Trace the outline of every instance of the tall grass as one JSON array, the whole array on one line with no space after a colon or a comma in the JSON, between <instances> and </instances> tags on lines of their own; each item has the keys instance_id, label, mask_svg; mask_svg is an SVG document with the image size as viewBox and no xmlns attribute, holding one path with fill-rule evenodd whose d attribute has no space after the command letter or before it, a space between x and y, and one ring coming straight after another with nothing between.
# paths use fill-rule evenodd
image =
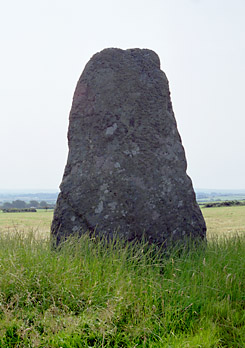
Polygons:
<instances>
[{"instance_id":1,"label":"tall grass","mask_svg":"<svg viewBox=\"0 0 245 348\"><path fill-rule=\"evenodd\" d=\"M75 238L67 240L59 250L52 250L48 239L35 238L34 234L24 234L3 234L0 238L0 347L55 347L59 348L92 347L244 347L245 325L245 237L239 237L209 242L207 246L195 246L184 249L175 246L165 257L161 250L157 251L143 243L124 245L117 239L110 243L103 240L96 240L85 235L81 239Z\"/></svg>"}]
</instances>

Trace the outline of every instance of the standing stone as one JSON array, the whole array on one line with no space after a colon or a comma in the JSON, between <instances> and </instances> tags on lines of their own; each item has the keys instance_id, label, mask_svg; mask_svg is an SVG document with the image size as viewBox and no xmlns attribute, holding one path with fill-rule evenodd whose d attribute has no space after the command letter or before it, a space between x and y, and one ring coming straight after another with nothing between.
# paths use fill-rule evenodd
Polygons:
<instances>
[{"instance_id":1,"label":"standing stone","mask_svg":"<svg viewBox=\"0 0 245 348\"><path fill-rule=\"evenodd\" d=\"M94 55L86 66L78 82L74 95L70 114L68 135L69 153L51 228L51 235L56 244L67 235L96 230L110 238L116 231L122 239L131 240L144 238L151 242L159 244L172 240L180 240L187 236L205 238L206 230L205 222L196 200L191 181L186 172L187 165L184 151L178 131L171 103L168 81L163 71L160 70L160 62L156 53L147 49L131 49L125 50L110 48Z\"/></svg>"}]
</instances>

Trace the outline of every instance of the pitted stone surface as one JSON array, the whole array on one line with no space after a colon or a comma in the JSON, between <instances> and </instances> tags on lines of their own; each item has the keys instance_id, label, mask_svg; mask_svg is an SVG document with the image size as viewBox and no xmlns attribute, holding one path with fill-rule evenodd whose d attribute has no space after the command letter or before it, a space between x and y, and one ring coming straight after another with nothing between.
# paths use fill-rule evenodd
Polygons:
<instances>
[{"instance_id":1,"label":"pitted stone surface","mask_svg":"<svg viewBox=\"0 0 245 348\"><path fill-rule=\"evenodd\" d=\"M179 240L186 236L205 238L206 228L205 223L197 203L190 178L186 175L186 158L177 127L171 103L168 81L163 71L160 70L160 61L155 52L145 49L133 49L125 50L110 48L94 55L86 66L77 84L70 113L68 137L69 153L52 224L51 233L57 243L64 237L70 234L96 230L110 237L117 231L121 237L127 240L139 239L143 236L151 242L160 244L171 239Z\"/></svg>"}]
</instances>

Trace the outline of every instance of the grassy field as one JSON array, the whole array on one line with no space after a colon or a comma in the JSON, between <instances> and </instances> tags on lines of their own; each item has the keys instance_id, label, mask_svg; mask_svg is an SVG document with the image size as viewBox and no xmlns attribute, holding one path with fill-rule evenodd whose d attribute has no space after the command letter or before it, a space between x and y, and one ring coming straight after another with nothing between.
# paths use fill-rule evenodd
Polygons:
<instances>
[{"instance_id":1,"label":"grassy field","mask_svg":"<svg viewBox=\"0 0 245 348\"><path fill-rule=\"evenodd\" d=\"M203 208L202 210L207 226L207 234L208 238L220 236L231 236L245 234L245 206L233 206L235 207Z\"/></svg>"},{"instance_id":2,"label":"grassy field","mask_svg":"<svg viewBox=\"0 0 245 348\"><path fill-rule=\"evenodd\" d=\"M61 250L50 250L49 239L40 237L48 237L52 212L0 214L0 347L66 348L83 347L136 347L155 348L159 347L208 348L222 347L233 348L245 348L245 207L203 208L208 228L208 246L191 247L188 252L181 249L173 249L167 257L157 253L142 244L123 246L118 241L113 245L102 241L98 242L85 236L80 241L74 240L67 241ZM220 239L222 234L228 234L230 238Z\"/></svg>"},{"instance_id":3,"label":"grassy field","mask_svg":"<svg viewBox=\"0 0 245 348\"><path fill-rule=\"evenodd\" d=\"M31 212L17 213L4 213L0 210L0 233L7 232L25 231L28 232L32 231L36 234L43 236L48 236L50 231L50 227L53 215L53 210L38 209L36 213Z\"/></svg>"},{"instance_id":4,"label":"grassy field","mask_svg":"<svg viewBox=\"0 0 245 348\"><path fill-rule=\"evenodd\" d=\"M245 233L245 206L234 206L236 207L202 208L202 210L207 226L207 234L208 238L220 236L228 236ZM54 211L38 210L37 213L2 213L0 210L0 232L30 231L30 230L42 236L49 236L51 223Z\"/></svg>"}]
</instances>

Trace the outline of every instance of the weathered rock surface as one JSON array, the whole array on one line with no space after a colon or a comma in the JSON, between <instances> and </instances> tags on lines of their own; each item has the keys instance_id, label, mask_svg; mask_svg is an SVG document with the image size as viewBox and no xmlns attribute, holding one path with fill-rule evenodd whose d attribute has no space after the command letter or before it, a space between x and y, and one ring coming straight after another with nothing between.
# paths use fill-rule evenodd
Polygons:
<instances>
[{"instance_id":1,"label":"weathered rock surface","mask_svg":"<svg viewBox=\"0 0 245 348\"><path fill-rule=\"evenodd\" d=\"M180 240L187 236L205 238L206 228L204 220L196 201L191 181L186 172L186 158L176 124L171 102L168 81L163 71L161 71L159 58L153 51L145 49L133 49L125 50L110 48L94 55L86 66L78 82L74 95L72 107L70 114L68 135L69 153L51 228L51 235L57 243L65 236L78 232L95 231L102 232L110 237L116 232L127 240L140 239L143 235L149 242L160 243L170 240Z\"/></svg>"}]
</instances>

